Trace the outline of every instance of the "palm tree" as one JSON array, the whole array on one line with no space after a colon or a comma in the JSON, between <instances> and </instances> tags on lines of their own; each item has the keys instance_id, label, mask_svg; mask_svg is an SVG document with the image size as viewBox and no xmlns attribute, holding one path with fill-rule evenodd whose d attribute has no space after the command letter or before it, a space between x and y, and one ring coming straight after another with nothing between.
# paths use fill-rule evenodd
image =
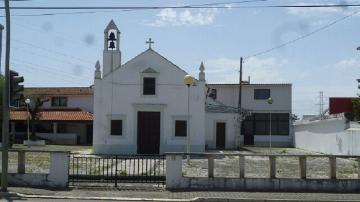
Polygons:
<instances>
[{"instance_id":1,"label":"palm tree","mask_svg":"<svg viewBox=\"0 0 360 202\"><path fill-rule=\"evenodd\" d=\"M37 140L35 132L36 125L38 121L41 117L41 112L40 114L41 108L45 102L49 101L49 99L42 98L44 97L42 96L32 96L27 98L31 99L30 100L29 108L30 120L31 129L30 140Z\"/></svg>"}]
</instances>

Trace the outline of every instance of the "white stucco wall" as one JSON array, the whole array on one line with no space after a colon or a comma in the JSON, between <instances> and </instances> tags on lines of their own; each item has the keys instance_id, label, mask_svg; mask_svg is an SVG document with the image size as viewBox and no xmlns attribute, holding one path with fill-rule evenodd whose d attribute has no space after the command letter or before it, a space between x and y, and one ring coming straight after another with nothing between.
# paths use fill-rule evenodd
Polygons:
<instances>
[{"instance_id":1,"label":"white stucco wall","mask_svg":"<svg viewBox=\"0 0 360 202\"><path fill-rule=\"evenodd\" d=\"M161 123L160 152L177 151L185 151L186 141L186 137L175 137L173 131L175 117L187 117L187 88L183 83L183 79L186 73L153 51L149 49L114 71L100 80L95 79L94 108L94 153L137 153L137 111L156 111L161 113ZM190 86L190 117L191 151L204 151L205 147L205 82L198 81L195 86ZM156 76L156 89L157 92L155 96L146 96L142 95L142 81L143 71L150 67L157 72ZM115 117L119 117L123 119L123 130L124 134L121 136L110 136L110 120L111 116Z\"/></svg>"},{"instance_id":2,"label":"white stucco wall","mask_svg":"<svg viewBox=\"0 0 360 202\"><path fill-rule=\"evenodd\" d=\"M359 145L360 139L360 132L359 128L349 128L349 123L346 123L346 120L342 118L337 118L335 119L313 121L305 123L299 123L294 125L295 131L295 146L298 148L329 154L340 155L360 155L360 149Z\"/></svg>"},{"instance_id":3,"label":"white stucco wall","mask_svg":"<svg viewBox=\"0 0 360 202\"><path fill-rule=\"evenodd\" d=\"M237 148L236 141L235 141L237 136L236 136L239 132L239 127L238 118L237 120L238 115L237 114L229 113L208 113L207 111L206 116L206 144L208 149L216 149L216 123L218 122L222 122L226 123L225 134L225 148L228 149L235 149Z\"/></svg>"},{"instance_id":4,"label":"white stucco wall","mask_svg":"<svg viewBox=\"0 0 360 202\"><path fill-rule=\"evenodd\" d=\"M80 108L84 110L89 112L93 112L93 96L91 95L68 95L66 96L52 96L55 97L67 97L67 106L63 108ZM42 107L43 108L51 108L51 95L49 101L44 103ZM57 106L56 108L58 108Z\"/></svg>"},{"instance_id":5,"label":"white stucco wall","mask_svg":"<svg viewBox=\"0 0 360 202\"><path fill-rule=\"evenodd\" d=\"M292 108L292 84L250 84L248 85L243 85L242 92L242 107L246 109L254 110L259 111L278 111L291 112ZM212 84L208 84L206 88L217 89L217 100L228 106L238 107L239 85L226 85ZM271 105L267 103L267 100L254 100L254 89L270 89L270 94L274 101Z\"/></svg>"}]
</instances>

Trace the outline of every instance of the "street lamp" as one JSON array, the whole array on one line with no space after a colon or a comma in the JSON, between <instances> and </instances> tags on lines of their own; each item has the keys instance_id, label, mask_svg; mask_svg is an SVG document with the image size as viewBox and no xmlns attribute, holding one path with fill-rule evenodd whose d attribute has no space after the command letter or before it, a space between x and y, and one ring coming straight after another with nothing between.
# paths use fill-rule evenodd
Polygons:
<instances>
[{"instance_id":1,"label":"street lamp","mask_svg":"<svg viewBox=\"0 0 360 202\"><path fill-rule=\"evenodd\" d=\"M271 152L272 144L272 131L271 124L272 126L271 115L272 117L271 108L270 110L270 116L269 120L270 118L270 122L269 129L270 127L269 132L269 142L270 150ZM267 102L269 105L273 104L274 101L270 96L267 100Z\"/></svg>"},{"instance_id":2,"label":"street lamp","mask_svg":"<svg viewBox=\"0 0 360 202\"><path fill-rule=\"evenodd\" d=\"M190 154L189 156L190 150L190 106L190 87L193 83L193 77L190 75L186 75L183 80L185 85L187 85L188 88L187 93L188 94L187 99L187 121L188 119L187 124L187 150L188 156L187 154L187 159L188 165L190 162Z\"/></svg>"},{"instance_id":3,"label":"street lamp","mask_svg":"<svg viewBox=\"0 0 360 202\"><path fill-rule=\"evenodd\" d=\"M29 105L31 102L31 101L28 97L25 101L27 108L27 140L30 141L30 137L29 122L30 116L29 109Z\"/></svg>"}]
</instances>

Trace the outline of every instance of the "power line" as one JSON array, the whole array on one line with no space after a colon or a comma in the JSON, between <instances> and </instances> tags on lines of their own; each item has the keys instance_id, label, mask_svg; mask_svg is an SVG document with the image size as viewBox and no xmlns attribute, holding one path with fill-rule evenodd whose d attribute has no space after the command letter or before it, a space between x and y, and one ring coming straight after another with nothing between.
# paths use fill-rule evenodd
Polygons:
<instances>
[{"instance_id":1,"label":"power line","mask_svg":"<svg viewBox=\"0 0 360 202\"><path fill-rule=\"evenodd\" d=\"M11 10L92 10L96 9L101 10L149 10L170 9L168 8L177 9L192 9L211 8L228 9L230 6L73 6L75 7L67 6L16 6L11 8ZM246 9L257 8L330 8L343 7L341 8L348 7L360 7L360 4L320 4L316 5L270 5L248 6L231 6L231 8L242 8ZM4 7L0 7L0 9L4 9Z\"/></svg>"},{"instance_id":2,"label":"power line","mask_svg":"<svg viewBox=\"0 0 360 202\"><path fill-rule=\"evenodd\" d=\"M37 48L43 50L47 52L50 52L61 55L65 57L67 57L81 61L87 63L92 64L94 63L80 58L76 57L60 52L51 50L51 49L44 48L40 46L34 44L19 40L15 39L12 40L26 45L27 45L31 47Z\"/></svg>"},{"instance_id":3,"label":"power line","mask_svg":"<svg viewBox=\"0 0 360 202\"><path fill-rule=\"evenodd\" d=\"M332 26L346 19L359 13L360 11L356 11L352 13L343 17L337 19L311 32L286 42L271 48L264 50L248 56L244 58L246 60L252 57L254 57L268 53L294 43L298 41L306 38L311 36Z\"/></svg>"}]
</instances>

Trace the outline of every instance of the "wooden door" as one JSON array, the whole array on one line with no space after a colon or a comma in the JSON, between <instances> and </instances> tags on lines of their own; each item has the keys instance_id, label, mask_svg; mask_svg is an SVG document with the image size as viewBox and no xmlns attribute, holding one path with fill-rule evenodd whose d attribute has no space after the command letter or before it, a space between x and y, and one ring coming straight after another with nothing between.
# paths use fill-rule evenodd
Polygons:
<instances>
[{"instance_id":1,"label":"wooden door","mask_svg":"<svg viewBox=\"0 0 360 202\"><path fill-rule=\"evenodd\" d=\"M216 123L216 149L225 149L226 133L226 123L221 122L217 122L219 123Z\"/></svg>"},{"instance_id":2,"label":"wooden door","mask_svg":"<svg viewBox=\"0 0 360 202\"><path fill-rule=\"evenodd\" d=\"M137 153L140 154L159 154L160 140L160 112L138 112L137 134Z\"/></svg>"},{"instance_id":3,"label":"wooden door","mask_svg":"<svg viewBox=\"0 0 360 202\"><path fill-rule=\"evenodd\" d=\"M251 120L247 120L243 121L243 126L242 124L244 139L244 145L254 145L254 138L253 121Z\"/></svg>"}]
</instances>

